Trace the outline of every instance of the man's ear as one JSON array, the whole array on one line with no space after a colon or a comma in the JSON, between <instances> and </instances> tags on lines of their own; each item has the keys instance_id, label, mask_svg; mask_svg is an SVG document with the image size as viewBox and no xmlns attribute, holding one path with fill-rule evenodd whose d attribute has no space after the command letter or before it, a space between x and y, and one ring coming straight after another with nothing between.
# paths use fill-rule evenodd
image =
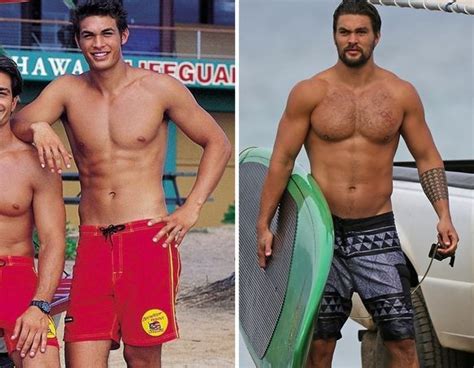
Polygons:
<instances>
[{"instance_id":1,"label":"man's ear","mask_svg":"<svg viewBox=\"0 0 474 368\"><path fill-rule=\"evenodd\" d=\"M17 105L19 101L19 96L15 96L12 101L12 105L11 112L12 114L16 108Z\"/></svg>"},{"instance_id":2,"label":"man's ear","mask_svg":"<svg viewBox=\"0 0 474 368\"><path fill-rule=\"evenodd\" d=\"M381 37L381 33L379 32L380 33L376 33L375 36L375 45L376 47L379 42Z\"/></svg>"},{"instance_id":3,"label":"man's ear","mask_svg":"<svg viewBox=\"0 0 474 368\"><path fill-rule=\"evenodd\" d=\"M122 46L125 45L128 40L129 36L129 30L127 27L121 34L121 44Z\"/></svg>"}]
</instances>

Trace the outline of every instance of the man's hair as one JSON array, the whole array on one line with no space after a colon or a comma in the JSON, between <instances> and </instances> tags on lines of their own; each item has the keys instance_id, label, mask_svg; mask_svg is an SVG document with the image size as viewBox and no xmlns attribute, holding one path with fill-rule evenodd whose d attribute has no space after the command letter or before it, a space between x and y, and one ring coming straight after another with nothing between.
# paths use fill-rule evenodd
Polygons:
<instances>
[{"instance_id":1,"label":"man's hair","mask_svg":"<svg viewBox=\"0 0 474 368\"><path fill-rule=\"evenodd\" d=\"M371 21L372 27L375 34L380 34L381 24L381 19L379 14L375 6L367 2L367 0L343 0L336 9L333 16L333 32L336 33L337 22L340 16L348 14L359 15L364 15L369 17Z\"/></svg>"},{"instance_id":2,"label":"man's hair","mask_svg":"<svg viewBox=\"0 0 474 368\"><path fill-rule=\"evenodd\" d=\"M80 22L87 17L92 16L109 16L115 19L118 30L121 33L128 28L127 19L127 13L119 0L86 0L83 4L79 5L74 11L72 18L73 27L75 36L79 36L80 28Z\"/></svg>"},{"instance_id":3,"label":"man's hair","mask_svg":"<svg viewBox=\"0 0 474 368\"><path fill-rule=\"evenodd\" d=\"M0 56L0 73L5 73L10 77L11 81L11 86L12 96L15 97L21 94L23 87L23 80L20 71L19 71L16 63L11 59L5 56Z\"/></svg>"}]
</instances>

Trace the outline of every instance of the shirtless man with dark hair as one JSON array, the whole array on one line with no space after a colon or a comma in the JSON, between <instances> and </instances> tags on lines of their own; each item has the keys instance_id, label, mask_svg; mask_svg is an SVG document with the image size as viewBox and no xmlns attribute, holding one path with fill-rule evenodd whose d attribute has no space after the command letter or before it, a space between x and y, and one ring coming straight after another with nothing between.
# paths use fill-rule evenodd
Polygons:
<instances>
[{"instance_id":1,"label":"shirtless man with dark hair","mask_svg":"<svg viewBox=\"0 0 474 368\"><path fill-rule=\"evenodd\" d=\"M129 36L126 20L126 13L118 1L106 0L90 1L77 8L73 19L76 40L91 70L78 76L67 75L59 78L46 87L38 98L15 116L13 131L23 140L35 143L42 166L59 172L63 164L70 165L67 151L50 126L61 117L79 170L81 187L80 218L80 238L69 309L65 321L66 361L69 367L106 367L109 350L115 348L122 338L125 344L124 357L130 367L159 367L161 363L161 345L178 337L174 306L180 268L178 246L187 232L196 222L202 206L219 181L231 154L230 143L213 118L198 105L190 92L177 80L169 76L131 67L125 63L121 51ZM172 120L189 138L204 149L195 183L185 203L172 213L167 213L162 178L166 154L168 119Z\"/></svg>"},{"instance_id":2,"label":"shirtless man with dark hair","mask_svg":"<svg viewBox=\"0 0 474 368\"><path fill-rule=\"evenodd\" d=\"M438 252L451 256L457 248L458 236L450 218L447 187L443 164L426 123L422 104L414 86L374 64L372 52L380 39L380 18L375 7L364 1L349 0L341 3L334 13L334 39L339 59L333 67L297 84L290 93L279 127L268 174L263 188L258 225L258 256L261 267L265 267L267 259L271 255L273 236L268 227L293 168L297 154L304 145L310 161L311 173L323 192L333 214L335 233L335 245L333 262L322 301L308 363L311 367L330 367L337 339L341 337L340 330L349 316L353 291L358 292L379 328L391 358L391 367L418 367L414 340L413 315L409 287L409 274L396 232L391 202L393 160L401 135L416 161L423 189L439 217L437 228L439 240L445 247ZM381 313L382 308L393 309L388 315Z\"/></svg>"},{"instance_id":3,"label":"shirtless man with dark hair","mask_svg":"<svg viewBox=\"0 0 474 368\"><path fill-rule=\"evenodd\" d=\"M0 170L2 174L0 178L0 294L1 298L0 317L0 331L4 337L8 352L16 367L36 367L59 368L59 355L54 323L49 315L51 301L59 281L64 264L65 234L65 213L62 195L61 179L57 176L41 169L38 164L36 151L32 146L20 141L12 132L10 126L10 117L17 104L22 88L22 79L15 63L5 56L0 56ZM37 274L35 270L32 236L34 226L36 226L40 241L40 248Z\"/></svg>"}]
</instances>

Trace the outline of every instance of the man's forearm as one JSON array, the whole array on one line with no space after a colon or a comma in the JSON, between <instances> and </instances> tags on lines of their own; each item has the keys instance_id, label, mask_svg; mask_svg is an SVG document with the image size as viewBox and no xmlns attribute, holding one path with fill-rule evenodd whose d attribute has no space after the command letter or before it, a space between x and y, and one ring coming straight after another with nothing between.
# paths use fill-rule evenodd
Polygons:
<instances>
[{"instance_id":1,"label":"man's forearm","mask_svg":"<svg viewBox=\"0 0 474 368\"><path fill-rule=\"evenodd\" d=\"M443 167L435 167L425 171L420 174L420 182L425 194L432 204L439 218L450 218L448 188L445 170Z\"/></svg>"},{"instance_id":2,"label":"man's forearm","mask_svg":"<svg viewBox=\"0 0 474 368\"><path fill-rule=\"evenodd\" d=\"M49 243L41 244L39 255L38 270L38 284L34 299L37 300L43 300L51 302L55 292L64 268L64 261L65 253L64 238L55 240Z\"/></svg>"},{"instance_id":3,"label":"man's forearm","mask_svg":"<svg viewBox=\"0 0 474 368\"><path fill-rule=\"evenodd\" d=\"M200 162L195 183L186 201L186 205L192 205L201 208L217 185L223 174L226 166L230 158L232 149L230 143L224 136L221 140L215 141L206 145Z\"/></svg>"},{"instance_id":4,"label":"man's forearm","mask_svg":"<svg viewBox=\"0 0 474 368\"><path fill-rule=\"evenodd\" d=\"M35 122L29 122L14 115L11 120L11 126L12 130L17 137L22 140L29 143L33 142L33 133L32 126Z\"/></svg>"},{"instance_id":5,"label":"man's forearm","mask_svg":"<svg viewBox=\"0 0 474 368\"><path fill-rule=\"evenodd\" d=\"M294 165L294 161L289 161L284 163L272 160L263 186L260 204L260 208L257 226L261 228L268 228L277 208L284 191L286 187Z\"/></svg>"}]
</instances>

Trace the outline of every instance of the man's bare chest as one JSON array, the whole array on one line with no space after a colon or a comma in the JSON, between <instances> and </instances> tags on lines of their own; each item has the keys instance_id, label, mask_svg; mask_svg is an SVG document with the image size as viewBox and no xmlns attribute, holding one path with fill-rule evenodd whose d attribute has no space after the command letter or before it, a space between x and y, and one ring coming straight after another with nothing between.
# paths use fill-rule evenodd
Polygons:
<instances>
[{"instance_id":1,"label":"man's bare chest","mask_svg":"<svg viewBox=\"0 0 474 368\"><path fill-rule=\"evenodd\" d=\"M369 140L375 143L387 143L393 139L398 134L403 118L403 111L395 97L386 89L379 89L374 88L357 94L348 90L334 89L330 90L323 101L314 110L311 117L311 123L313 130L321 139L329 141L339 141L350 138L356 135L360 135Z\"/></svg>"},{"instance_id":2,"label":"man's bare chest","mask_svg":"<svg viewBox=\"0 0 474 368\"><path fill-rule=\"evenodd\" d=\"M66 109L67 118L66 127L73 139L73 143L80 151L95 151L113 146L118 148L129 149L141 148L152 142L163 129L164 111L157 105L145 100L132 98L108 102L95 102L89 99L76 104L72 103Z\"/></svg>"},{"instance_id":3,"label":"man's bare chest","mask_svg":"<svg viewBox=\"0 0 474 368\"><path fill-rule=\"evenodd\" d=\"M12 217L20 216L29 211L31 206L32 196L33 193L29 177L23 168L20 168L21 163L18 162L14 163L9 160L0 160L0 171L2 172L2 176L0 179L0 215Z\"/></svg>"}]
</instances>

